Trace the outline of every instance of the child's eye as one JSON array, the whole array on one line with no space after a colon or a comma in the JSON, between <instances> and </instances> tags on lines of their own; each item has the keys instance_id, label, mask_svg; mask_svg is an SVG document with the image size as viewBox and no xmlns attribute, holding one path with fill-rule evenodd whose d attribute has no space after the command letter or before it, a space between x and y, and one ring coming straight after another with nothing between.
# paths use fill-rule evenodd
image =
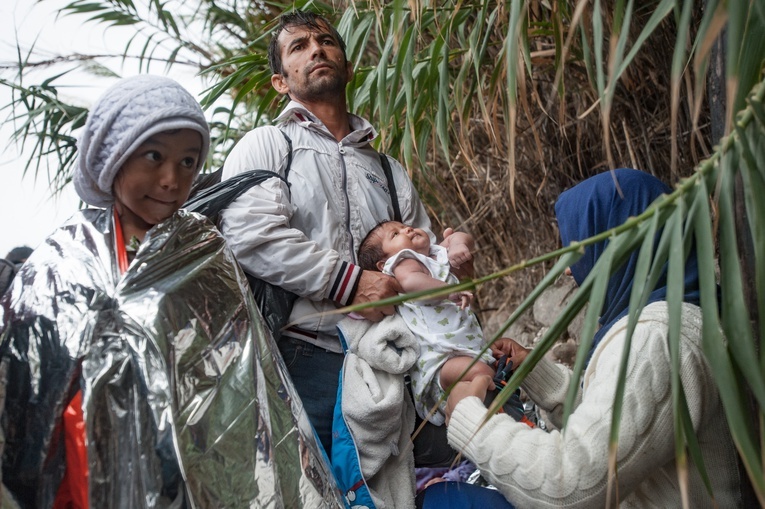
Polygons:
<instances>
[{"instance_id":1,"label":"child's eye","mask_svg":"<svg viewBox=\"0 0 765 509\"><path fill-rule=\"evenodd\" d=\"M196 168L196 158L190 157L186 157L188 158L184 158L181 162L181 165L185 167L186 168Z\"/></svg>"},{"instance_id":2,"label":"child's eye","mask_svg":"<svg viewBox=\"0 0 765 509\"><path fill-rule=\"evenodd\" d=\"M153 151L148 151L145 155L145 157L151 161L158 161L161 159L161 155L158 151L154 151L152 150Z\"/></svg>"}]
</instances>

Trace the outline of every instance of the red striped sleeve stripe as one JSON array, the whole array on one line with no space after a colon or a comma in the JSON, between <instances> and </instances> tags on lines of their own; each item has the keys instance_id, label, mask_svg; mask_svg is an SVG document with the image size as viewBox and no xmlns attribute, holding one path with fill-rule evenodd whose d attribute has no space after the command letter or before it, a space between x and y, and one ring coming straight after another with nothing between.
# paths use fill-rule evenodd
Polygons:
<instances>
[{"instance_id":1,"label":"red striped sleeve stripe","mask_svg":"<svg viewBox=\"0 0 765 509\"><path fill-rule=\"evenodd\" d=\"M354 288L361 273L361 268L353 264L346 262L341 262L342 264L339 273L331 290L329 295L330 299L345 306L351 300Z\"/></svg>"}]
</instances>

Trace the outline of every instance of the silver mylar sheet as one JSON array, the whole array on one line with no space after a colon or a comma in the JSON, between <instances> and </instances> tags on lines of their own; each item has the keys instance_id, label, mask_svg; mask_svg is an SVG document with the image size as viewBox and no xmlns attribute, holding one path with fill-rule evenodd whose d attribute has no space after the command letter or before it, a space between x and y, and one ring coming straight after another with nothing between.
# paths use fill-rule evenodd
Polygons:
<instances>
[{"instance_id":1,"label":"silver mylar sheet","mask_svg":"<svg viewBox=\"0 0 765 509\"><path fill-rule=\"evenodd\" d=\"M221 508L258 507L294 508L343 507L341 496L272 337L263 326L243 274L218 231L202 216L182 211L150 231L128 270L120 276L116 263L111 210L85 210L73 217L33 253L0 303L0 369L5 375L3 482L25 507L51 507L65 469L61 414L76 390L82 390L89 472L90 508L179 507Z\"/></svg>"}]
</instances>

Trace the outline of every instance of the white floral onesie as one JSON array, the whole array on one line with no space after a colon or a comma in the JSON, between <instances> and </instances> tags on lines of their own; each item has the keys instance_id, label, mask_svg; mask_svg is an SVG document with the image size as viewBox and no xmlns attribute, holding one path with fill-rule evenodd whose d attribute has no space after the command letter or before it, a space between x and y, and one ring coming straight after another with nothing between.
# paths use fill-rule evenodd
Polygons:
<instances>
[{"instance_id":1,"label":"white floral onesie","mask_svg":"<svg viewBox=\"0 0 765 509\"><path fill-rule=\"evenodd\" d=\"M436 375L445 361L452 357L462 355L475 358L484 344L484 337L477 318L469 308L462 310L458 304L447 299L436 302L405 302L396 309L419 340L420 346L420 357L410 371L416 410L421 417L437 425L443 424L444 418L445 401L440 402L439 411L428 417L431 410L437 403L444 392ZM387 260L383 268L383 273L393 275L393 269L402 259L412 258L423 264L434 278L449 283L459 282L451 272L446 247L432 244L430 258L406 248ZM490 365L495 361L488 350L482 357L483 361Z\"/></svg>"}]
</instances>

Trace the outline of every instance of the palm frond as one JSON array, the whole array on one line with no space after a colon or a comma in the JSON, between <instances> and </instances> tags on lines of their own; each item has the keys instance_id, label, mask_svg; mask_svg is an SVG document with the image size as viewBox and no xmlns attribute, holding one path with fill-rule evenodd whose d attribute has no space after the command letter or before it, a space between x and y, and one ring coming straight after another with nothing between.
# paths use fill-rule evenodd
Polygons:
<instances>
[{"instance_id":1,"label":"palm frond","mask_svg":"<svg viewBox=\"0 0 765 509\"><path fill-rule=\"evenodd\" d=\"M62 76L58 75L44 81L39 85L27 87L0 78L0 86L6 86L12 89L12 102L2 108L8 112L5 122L11 124L14 130L12 134L15 141L20 144L21 152L28 150L30 155L24 171L32 171L36 176L44 168L49 181L54 189L60 189L71 180L71 171L76 151L76 138L70 133L84 125L88 112L86 108L67 103L60 99L54 81ZM58 165L53 168L46 165L52 162Z\"/></svg>"}]
</instances>

